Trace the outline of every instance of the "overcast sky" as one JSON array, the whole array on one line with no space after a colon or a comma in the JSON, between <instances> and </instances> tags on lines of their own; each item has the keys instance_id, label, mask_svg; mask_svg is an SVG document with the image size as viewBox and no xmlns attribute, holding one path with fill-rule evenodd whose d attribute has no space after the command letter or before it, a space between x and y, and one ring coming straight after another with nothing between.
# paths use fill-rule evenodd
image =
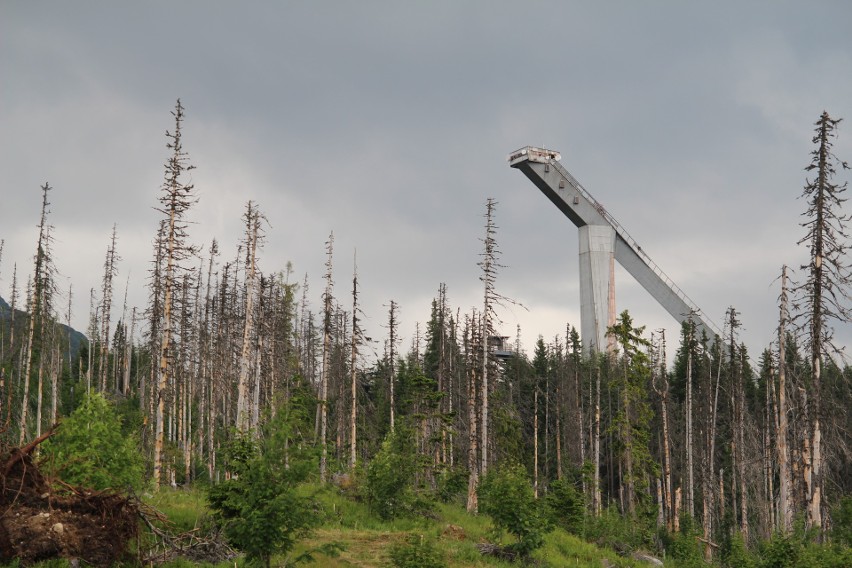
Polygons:
<instances>
[{"instance_id":1,"label":"overcast sky","mask_svg":"<svg viewBox=\"0 0 852 568\"><path fill-rule=\"evenodd\" d=\"M845 118L835 148L838 157L852 159L852 2L829 2L609 2L459 1L397 2L7 1L0 6L0 237L6 241L0 268L0 295L9 299L14 262L23 286L35 251L41 185L50 182L56 259L63 295L74 284L74 326L86 329L90 288L99 288L111 227L118 225L117 314L128 277L130 304L142 308L158 213L154 209L168 153L164 132L174 127L170 112L179 96L186 109L184 140L200 201L190 214L192 241L205 247L216 236L225 259L235 256L245 201L254 199L269 219L268 240L259 259L264 272L283 270L292 261L295 279L308 275L311 301L320 306L325 240L335 231L335 294L348 306L355 250L368 334L383 339L388 301L397 300L407 348L416 322L425 322L440 282L446 282L450 303L464 312L480 304L479 258L486 198L496 198L497 240L503 254L496 289L527 307L502 310L502 333L513 336L520 323L527 351L540 333L547 341L579 322L577 230L521 173L508 167L505 156L522 145L537 145L561 151L563 165L612 213L662 269L720 326L729 305L741 311L742 335L754 360L773 338L781 264L798 267L804 260L801 193L812 146L813 125L822 111ZM618 270L616 301L650 330L666 327L673 345L679 327L625 271ZM850 324L836 326L841 343L852 344Z\"/></svg>"}]
</instances>

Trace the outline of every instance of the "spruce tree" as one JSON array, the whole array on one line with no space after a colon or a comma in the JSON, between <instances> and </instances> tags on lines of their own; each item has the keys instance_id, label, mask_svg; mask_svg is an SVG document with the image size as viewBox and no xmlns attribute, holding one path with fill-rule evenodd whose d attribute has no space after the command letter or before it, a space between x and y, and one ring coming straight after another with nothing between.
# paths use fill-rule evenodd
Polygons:
<instances>
[{"instance_id":1,"label":"spruce tree","mask_svg":"<svg viewBox=\"0 0 852 568\"><path fill-rule=\"evenodd\" d=\"M651 362L645 350L649 345L649 341L643 337L644 327L634 327L632 318L626 310L620 314L616 324L607 329L607 334L614 339L621 350L621 372L617 374L614 382L620 397L620 403L612 423L613 430L617 437L621 451L623 482L625 486L626 511L633 518L636 513L636 507L639 496L636 486L638 482L645 480L652 463L648 446L650 435L649 427L652 411L644 394L651 376Z\"/></svg>"},{"instance_id":2,"label":"spruce tree","mask_svg":"<svg viewBox=\"0 0 852 568\"><path fill-rule=\"evenodd\" d=\"M117 230L114 223L104 263L104 274L102 280L101 331L101 336L99 360L99 388L100 392L106 392L109 363L109 343L111 310L113 291L113 280L117 273L116 262L121 260L116 253Z\"/></svg>"},{"instance_id":3,"label":"spruce tree","mask_svg":"<svg viewBox=\"0 0 852 568\"><path fill-rule=\"evenodd\" d=\"M23 374L24 392L21 402L19 441L22 445L28 434L28 417L30 406L30 384L34 359L38 359L38 374L36 422L36 437L41 431L42 382L44 358L47 351L44 346L45 330L53 310L53 298L55 290L55 271L52 255L52 227L47 220L49 212L48 192L53 189L46 182L42 187L42 202L36 253L34 259L34 271L29 290L29 301L28 306L29 322Z\"/></svg>"}]
</instances>

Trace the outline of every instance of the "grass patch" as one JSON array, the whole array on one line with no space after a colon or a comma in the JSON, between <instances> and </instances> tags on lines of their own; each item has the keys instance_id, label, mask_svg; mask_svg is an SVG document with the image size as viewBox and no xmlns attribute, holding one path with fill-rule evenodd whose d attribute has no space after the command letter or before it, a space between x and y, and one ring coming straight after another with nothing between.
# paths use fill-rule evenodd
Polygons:
<instances>
[{"instance_id":1,"label":"grass patch","mask_svg":"<svg viewBox=\"0 0 852 568\"><path fill-rule=\"evenodd\" d=\"M348 567L371 568L392 566L389 552L393 546L405 544L410 537L423 537L432 542L449 568L478 567L507 567L520 565L480 555L477 543L495 541L494 526L487 515L469 515L463 506L456 504L437 503L431 515L387 520L380 520L366 503L331 486L309 483L298 488L300 494L313 496L323 523L309 537L301 541L288 556L279 555L273 558L273 565L289 565L296 556L331 543L339 544L344 548L336 558L315 554L316 562L309 565L333 568ZM545 537L545 545L532 555L544 567L570 566L599 568L604 557L615 568L641 568L647 565L617 555L558 528ZM200 526L208 511L204 488L173 490L165 487L159 493L147 495L143 500L165 514L178 531L187 531ZM185 568L201 566L212 568L234 567L233 562L218 565L194 564L184 560L165 564L166 568ZM503 545L514 539L504 534ZM244 566L244 560L240 559L236 566Z\"/></svg>"},{"instance_id":2,"label":"grass patch","mask_svg":"<svg viewBox=\"0 0 852 568\"><path fill-rule=\"evenodd\" d=\"M199 527L203 518L208 514L206 490L197 488L182 488L178 489L162 488L160 491L143 496L143 501L163 513L178 532L184 532Z\"/></svg>"},{"instance_id":3,"label":"grass patch","mask_svg":"<svg viewBox=\"0 0 852 568\"><path fill-rule=\"evenodd\" d=\"M631 559L620 557L614 552L602 549L591 543L584 541L578 537L568 533L562 529L558 528L545 537L545 545L533 554L534 558L541 561L548 566L568 566L582 568L600 568L602 559L606 558L612 567L647 567L647 565Z\"/></svg>"},{"instance_id":4,"label":"grass patch","mask_svg":"<svg viewBox=\"0 0 852 568\"><path fill-rule=\"evenodd\" d=\"M434 520L423 516L413 517L400 517L389 520L383 520L377 517L366 503L349 496L342 495L339 490L331 486L309 485L299 488L299 494L312 495L317 502L323 515L323 527L330 528L343 528L357 530L389 531L394 532L418 530L424 529L432 524Z\"/></svg>"}]
</instances>

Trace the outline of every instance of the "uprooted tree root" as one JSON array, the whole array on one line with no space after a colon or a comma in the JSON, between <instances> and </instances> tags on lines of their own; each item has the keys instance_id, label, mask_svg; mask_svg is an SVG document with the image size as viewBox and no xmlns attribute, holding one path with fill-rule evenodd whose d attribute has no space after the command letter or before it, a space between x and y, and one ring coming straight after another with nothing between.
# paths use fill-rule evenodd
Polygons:
<instances>
[{"instance_id":1,"label":"uprooted tree root","mask_svg":"<svg viewBox=\"0 0 852 568\"><path fill-rule=\"evenodd\" d=\"M0 449L0 562L18 561L25 566L41 561L59 558L81 561L92 566L110 566L129 557L129 542L140 537L140 526L145 525L155 539L149 550L139 550L140 559L147 564L170 560L180 556L197 560L217 561L237 556L217 535L201 535L196 531L175 535L169 531L169 526L163 515L137 498L110 491L93 491L46 479L33 460L32 453L38 445L52 435L52 430L20 448Z\"/></svg>"},{"instance_id":2,"label":"uprooted tree root","mask_svg":"<svg viewBox=\"0 0 852 568\"><path fill-rule=\"evenodd\" d=\"M21 448L12 448L0 453L0 548L0 560L7 562L16 559L24 565L55 558L78 559L92 565L108 566L125 557L128 541L138 535L138 506L134 500L113 492L97 492L67 486L61 491L55 491L38 469L32 458L33 449L53 434L52 430Z\"/></svg>"}]
</instances>

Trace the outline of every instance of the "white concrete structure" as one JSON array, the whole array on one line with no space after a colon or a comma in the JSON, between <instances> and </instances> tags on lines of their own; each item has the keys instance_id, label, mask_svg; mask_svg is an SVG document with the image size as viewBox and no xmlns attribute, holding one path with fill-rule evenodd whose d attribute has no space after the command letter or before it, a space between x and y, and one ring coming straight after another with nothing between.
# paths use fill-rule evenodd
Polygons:
<instances>
[{"instance_id":1,"label":"white concrete structure","mask_svg":"<svg viewBox=\"0 0 852 568\"><path fill-rule=\"evenodd\" d=\"M605 336L607 327L615 323L614 264L616 260L680 323L692 316L698 335L705 333L711 341L722 334L718 329L686 295L650 258L614 218L558 163L562 156L555 151L532 147L525 147L511 154L508 159L511 167L521 170L579 229L581 334L586 353L601 352L610 344Z\"/></svg>"}]
</instances>

